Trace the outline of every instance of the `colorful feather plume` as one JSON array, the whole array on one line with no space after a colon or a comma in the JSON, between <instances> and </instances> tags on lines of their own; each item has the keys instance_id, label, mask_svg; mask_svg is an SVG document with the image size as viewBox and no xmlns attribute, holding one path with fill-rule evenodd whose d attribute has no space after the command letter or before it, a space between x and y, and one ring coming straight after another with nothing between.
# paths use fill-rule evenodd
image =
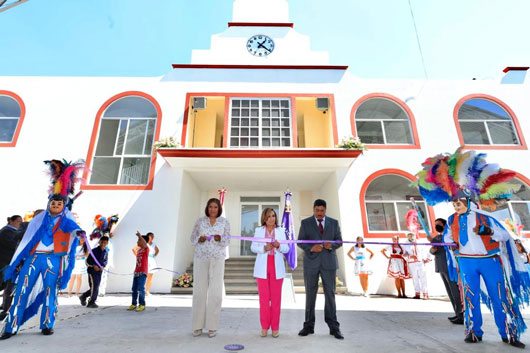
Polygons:
<instances>
[{"instance_id":1,"label":"colorful feather plume","mask_svg":"<svg viewBox=\"0 0 530 353\"><path fill-rule=\"evenodd\" d=\"M81 160L75 162L71 162L56 160L43 161L49 168L48 172L51 182L49 192L50 198L54 195L61 195L65 200L69 200L68 203L70 209L71 204L75 198L73 198L75 191L75 185L82 181L82 177L77 177L82 175L85 168L85 162Z\"/></svg>"},{"instance_id":2,"label":"colorful feather plume","mask_svg":"<svg viewBox=\"0 0 530 353\"><path fill-rule=\"evenodd\" d=\"M412 184L419 189L420 193L429 205L450 201L459 198L464 190L475 201L483 201L510 197L512 193L519 189L519 185L507 182L514 178L515 173L501 169L497 164L488 164L485 159L486 154L469 151L463 153L458 149L452 154L441 154L426 159L422 165L423 169L416 174L417 180Z\"/></svg>"},{"instance_id":3,"label":"colorful feather plume","mask_svg":"<svg viewBox=\"0 0 530 353\"><path fill-rule=\"evenodd\" d=\"M417 236L418 236L419 231L420 229L420 225L418 221L418 215L416 210L415 209L411 209L407 211L406 218L406 225L409 231Z\"/></svg>"}]
</instances>

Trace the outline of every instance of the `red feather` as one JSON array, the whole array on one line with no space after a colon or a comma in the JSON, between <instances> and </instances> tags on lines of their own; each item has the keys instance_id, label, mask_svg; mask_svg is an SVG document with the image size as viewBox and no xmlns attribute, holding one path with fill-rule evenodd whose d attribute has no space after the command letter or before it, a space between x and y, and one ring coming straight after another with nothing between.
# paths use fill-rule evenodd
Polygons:
<instances>
[{"instance_id":1,"label":"red feather","mask_svg":"<svg viewBox=\"0 0 530 353\"><path fill-rule=\"evenodd\" d=\"M497 173L489 176L485 181L480 191L481 194L485 192L490 186L498 183L505 182L515 177L516 176L515 172L503 170L502 169Z\"/></svg>"}]
</instances>

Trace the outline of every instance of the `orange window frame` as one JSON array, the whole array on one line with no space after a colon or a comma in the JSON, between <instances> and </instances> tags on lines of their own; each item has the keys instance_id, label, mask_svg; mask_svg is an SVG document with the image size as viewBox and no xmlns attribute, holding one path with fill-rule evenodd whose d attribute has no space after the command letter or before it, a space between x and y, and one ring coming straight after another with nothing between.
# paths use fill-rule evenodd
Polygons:
<instances>
[{"instance_id":1,"label":"orange window frame","mask_svg":"<svg viewBox=\"0 0 530 353\"><path fill-rule=\"evenodd\" d=\"M460 144L465 149L479 149L502 150L527 150L527 146L520 126L517 117L511 108L505 103L499 99L493 96L485 94L470 94L461 98L456 104L453 111L453 116L456 129ZM491 101L499 105L510 115L516 131L515 131L519 139L520 145L465 145L458 118L458 111L463 104L470 99L483 99Z\"/></svg>"},{"instance_id":2,"label":"orange window frame","mask_svg":"<svg viewBox=\"0 0 530 353\"><path fill-rule=\"evenodd\" d=\"M355 117L357 110L361 104L367 100L374 98L382 98L390 100L399 105L405 112L408 116L410 124L413 141L413 144L406 145L402 144L397 145L395 144L367 144L368 149L420 149L421 147L419 140L415 118L413 112L407 104L395 96L385 93L378 92L376 93L371 93L363 96L356 101L351 110L350 117L351 128L353 136L358 136L355 121Z\"/></svg>"},{"instance_id":3,"label":"orange window frame","mask_svg":"<svg viewBox=\"0 0 530 353\"><path fill-rule=\"evenodd\" d=\"M372 181L381 176L388 175L397 175L403 177L412 182L417 179L411 174L398 169L383 169L371 174L363 183L360 193L360 201L363 232L365 238L391 238L398 233L401 237L405 237L408 231L396 231L391 233L385 232L369 231L365 200L365 193ZM434 224L435 216L432 207L426 204L430 222L430 228L434 230ZM420 238L422 234L425 236L425 232L420 232Z\"/></svg>"},{"instance_id":4,"label":"orange window frame","mask_svg":"<svg viewBox=\"0 0 530 353\"><path fill-rule=\"evenodd\" d=\"M14 133L11 142L0 142L0 147L15 147L17 143L18 139L26 113L26 108L24 103L21 97L15 93L10 91L4 90L0 90L0 95L8 96L12 98L19 104L21 113Z\"/></svg>"},{"instance_id":5,"label":"orange window frame","mask_svg":"<svg viewBox=\"0 0 530 353\"><path fill-rule=\"evenodd\" d=\"M94 155L96 142L98 137L101 120L104 112L110 105L119 99L130 96L138 96L149 100L154 106L157 113L156 126L154 138L156 142L159 138L161 126L162 112L160 105L151 95L138 91L127 91L115 95L105 101L98 111L95 120L86 160L87 171L85 171L84 176L85 184L81 185L81 190L152 190L153 186L156 161L156 150L154 147L152 152L150 170L147 185L91 185L87 183L89 171L91 167Z\"/></svg>"}]
</instances>

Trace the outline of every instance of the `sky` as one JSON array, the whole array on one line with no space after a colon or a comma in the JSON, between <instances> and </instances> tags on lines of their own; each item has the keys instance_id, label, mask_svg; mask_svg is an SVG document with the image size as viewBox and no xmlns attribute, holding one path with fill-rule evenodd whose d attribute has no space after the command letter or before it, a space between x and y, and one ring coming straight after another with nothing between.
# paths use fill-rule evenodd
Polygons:
<instances>
[{"instance_id":1,"label":"sky","mask_svg":"<svg viewBox=\"0 0 530 353\"><path fill-rule=\"evenodd\" d=\"M289 0L291 21L295 30L312 38L312 49L329 51L331 65L348 65L351 73L364 78L494 79L502 76L502 70L507 66L530 66L530 45L528 45L530 1L525 0ZM191 49L209 49L211 35L226 30L227 22L231 21L233 0L30 0L25 3L0 13L0 76L160 76L171 70L171 63L190 63ZM425 67L424 71L417 37L420 41ZM411 13L411 8L414 15L417 35Z\"/></svg>"}]
</instances>

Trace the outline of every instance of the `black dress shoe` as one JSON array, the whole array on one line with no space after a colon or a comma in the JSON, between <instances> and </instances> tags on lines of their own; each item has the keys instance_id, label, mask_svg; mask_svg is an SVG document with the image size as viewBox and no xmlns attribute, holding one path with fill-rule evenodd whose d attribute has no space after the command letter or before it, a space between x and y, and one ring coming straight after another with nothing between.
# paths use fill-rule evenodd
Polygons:
<instances>
[{"instance_id":1,"label":"black dress shoe","mask_svg":"<svg viewBox=\"0 0 530 353\"><path fill-rule=\"evenodd\" d=\"M99 306L94 302L89 302L87 306L87 308L99 308Z\"/></svg>"},{"instance_id":2,"label":"black dress shoe","mask_svg":"<svg viewBox=\"0 0 530 353\"><path fill-rule=\"evenodd\" d=\"M463 325L464 323L464 322L463 318L457 318L453 320L450 320L451 323L459 325Z\"/></svg>"},{"instance_id":3,"label":"black dress shoe","mask_svg":"<svg viewBox=\"0 0 530 353\"><path fill-rule=\"evenodd\" d=\"M517 339L513 338L507 339L509 338L502 338L502 340L503 342L511 345L515 347L524 349L525 348L525 344L521 342Z\"/></svg>"},{"instance_id":4,"label":"black dress shoe","mask_svg":"<svg viewBox=\"0 0 530 353\"><path fill-rule=\"evenodd\" d=\"M333 335L336 339L340 339L340 340L344 339L344 337L340 331L340 330L337 329L337 330L330 331L330 335Z\"/></svg>"},{"instance_id":5,"label":"black dress shoe","mask_svg":"<svg viewBox=\"0 0 530 353\"><path fill-rule=\"evenodd\" d=\"M306 336L310 334L314 334L314 328L304 327L303 329L299 331L298 335L301 336Z\"/></svg>"},{"instance_id":6,"label":"black dress shoe","mask_svg":"<svg viewBox=\"0 0 530 353\"><path fill-rule=\"evenodd\" d=\"M448 317L448 320L452 321L453 320L457 319L458 317L455 315L456 316Z\"/></svg>"},{"instance_id":7,"label":"black dress shoe","mask_svg":"<svg viewBox=\"0 0 530 353\"><path fill-rule=\"evenodd\" d=\"M46 328L41 331L43 335L53 335L54 333L54 332L53 328Z\"/></svg>"},{"instance_id":8,"label":"black dress shoe","mask_svg":"<svg viewBox=\"0 0 530 353\"><path fill-rule=\"evenodd\" d=\"M5 332L0 336L0 340L3 340L8 339L16 334L17 333L9 333Z\"/></svg>"},{"instance_id":9,"label":"black dress shoe","mask_svg":"<svg viewBox=\"0 0 530 353\"><path fill-rule=\"evenodd\" d=\"M85 298L82 294L79 298L80 300L80 302L82 306L86 306L87 305L86 298L86 296Z\"/></svg>"},{"instance_id":10,"label":"black dress shoe","mask_svg":"<svg viewBox=\"0 0 530 353\"><path fill-rule=\"evenodd\" d=\"M467 343L476 343L482 341L482 337L477 336L471 333L467 335L464 340Z\"/></svg>"}]
</instances>

